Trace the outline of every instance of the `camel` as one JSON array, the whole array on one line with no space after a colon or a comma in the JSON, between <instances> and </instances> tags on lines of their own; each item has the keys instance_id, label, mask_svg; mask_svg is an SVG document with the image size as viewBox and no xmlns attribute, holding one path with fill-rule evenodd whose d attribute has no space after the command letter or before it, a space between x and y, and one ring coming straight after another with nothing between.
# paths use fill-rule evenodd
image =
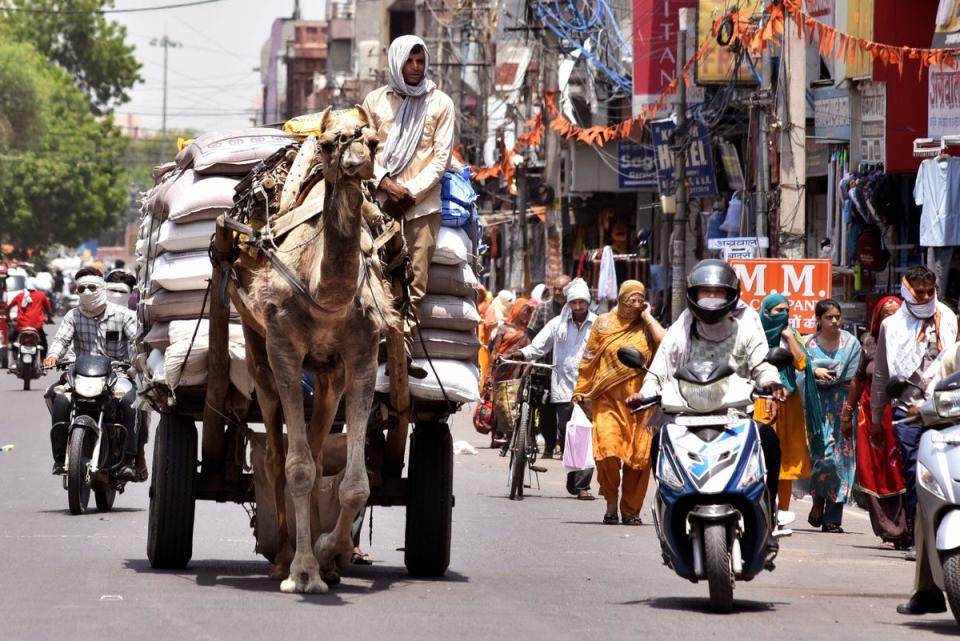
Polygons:
<instances>
[{"instance_id":1,"label":"camel","mask_svg":"<svg viewBox=\"0 0 960 641\"><path fill-rule=\"evenodd\" d=\"M307 219L277 241L272 260L260 260L251 265L238 261L229 294L241 316L246 343L247 362L256 383L256 395L267 431L266 464L275 493L279 535L278 552L269 571L270 578L281 579L282 593L322 593L339 580L338 566L348 562L353 546L349 529L370 493L365 458L366 429L372 405L377 368L378 342L388 327L400 324L390 294L384 286L375 261L369 258L371 238L367 225L371 204L364 199L362 181L372 177L376 138L367 113L359 107L343 112L323 112L319 135L304 142L290 168L280 201L280 213L305 214ZM310 518L310 496L322 474L322 450L344 393L347 431L346 467L338 492L340 510L332 532L316 532ZM312 372L317 380L309 433L305 426L301 370ZM287 535L286 488L292 496L295 520L295 546ZM287 425L288 447L284 455L283 423ZM309 170L320 162L322 177Z\"/></svg>"}]
</instances>

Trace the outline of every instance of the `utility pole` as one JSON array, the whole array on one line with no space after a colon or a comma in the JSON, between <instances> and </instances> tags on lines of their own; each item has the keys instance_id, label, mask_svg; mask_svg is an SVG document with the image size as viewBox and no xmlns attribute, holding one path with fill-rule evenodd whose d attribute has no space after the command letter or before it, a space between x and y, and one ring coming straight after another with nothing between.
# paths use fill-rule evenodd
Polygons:
<instances>
[{"instance_id":1,"label":"utility pole","mask_svg":"<svg viewBox=\"0 0 960 641\"><path fill-rule=\"evenodd\" d=\"M549 122L545 122L544 147L545 158L544 183L552 194L552 199L547 205L545 232L545 282L552 287L556 278L563 274L562 249L563 224L561 206L561 187L560 172L562 148L559 134L549 126ZM544 40L543 57L543 93L554 96L558 94L559 82L558 55L555 53L558 49L556 36L545 30L543 36ZM542 112L546 118L548 112L545 105Z\"/></svg>"},{"instance_id":2,"label":"utility pole","mask_svg":"<svg viewBox=\"0 0 960 641\"><path fill-rule=\"evenodd\" d=\"M161 39L155 38L151 40L151 46L158 46L163 48L163 81L162 102L161 147L161 159L166 155L167 113L168 65L168 52L170 48L182 47L181 43L173 41L165 34Z\"/></svg>"},{"instance_id":3,"label":"utility pole","mask_svg":"<svg viewBox=\"0 0 960 641\"><path fill-rule=\"evenodd\" d=\"M681 143L674 150L674 170L676 181L676 212L673 220L671 244L672 255L671 266L671 320L676 321L685 307L686 251L687 202L686 177L687 136L686 127L686 85L682 76L682 71L687 59L687 34L690 12L688 8L679 8L679 26L677 38L677 74L678 84L676 112L676 132Z\"/></svg>"},{"instance_id":4,"label":"utility pole","mask_svg":"<svg viewBox=\"0 0 960 641\"><path fill-rule=\"evenodd\" d=\"M762 54L761 75L761 99L758 114L758 136L759 140L757 165L756 170L756 190L754 195L755 231L758 238L766 236L768 228L768 197L770 185L769 138L769 111L771 103L772 85L772 60L769 48L766 48ZM759 251L761 258L766 256L767 250L760 247Z\"/></svg>"},{"instance_id":5,"label":"utility pole","mask_svg":"<svg viewBox=\"0 0 960 641\"><path fill-rule=\"evenodd\" d=\"M527 214L528 207L527 203L528 191L527 185L526 164L528 160L528 149L523 149L522 154L523 158L516 169L517 208L519 213L522 238L523 292L524 296L529 296L532 287L530 270L528 225ZM519 137L523 123L529 120L531 110L529 68L524 77L522 92L523 107L524 111L523 118L516 118L516 136ZM517 110L517 116L521 115Z\"/></svg>"}]
</instances>

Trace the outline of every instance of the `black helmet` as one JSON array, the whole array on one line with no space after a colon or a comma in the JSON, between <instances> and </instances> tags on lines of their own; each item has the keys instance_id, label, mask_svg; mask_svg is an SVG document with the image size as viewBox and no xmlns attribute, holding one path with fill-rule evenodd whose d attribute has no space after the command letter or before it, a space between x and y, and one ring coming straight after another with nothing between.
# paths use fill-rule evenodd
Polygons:
<instances>
[{"instance_id":1,"label":"black helmet","mask_svg":"<svg viewBox=\"0 0 960 641\"><path fill-rule=\"evenodd\" d=\"M727 262L716 259L707 259L699 262L693 269L687 278L687 301L688 307L695 318L706 324L712 324L718 322L735 308L740 296L739 278L734 270ZM717 308L708 309L699 305L697 298L697 290L701 287L723 288L727 293L727 303Z\"/></svg>"}]
</instances>

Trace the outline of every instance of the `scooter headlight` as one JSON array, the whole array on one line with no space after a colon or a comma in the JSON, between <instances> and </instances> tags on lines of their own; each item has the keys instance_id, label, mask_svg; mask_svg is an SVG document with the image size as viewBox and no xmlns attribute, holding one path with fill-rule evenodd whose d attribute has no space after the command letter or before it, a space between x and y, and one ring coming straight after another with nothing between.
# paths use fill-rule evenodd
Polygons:
<instances>
[{"instance_id":1,"label":"scooter headlight","mask_svg":"<svg viewBox=\"0 0 960 641\"><path fill-rule=\"evenodd\" d=\"M697 412L707 412L714 411L722 405L730 383L729 378L725 378L706 385L697 384L678 380L680 393L691 409Z\"/></svg>"},{"instance_id":2,"label":"scooter headlight","mask_svg":"<svg viewBox=\"0 0 960 641\"><path fill-rule=\"evenodd\" d=\"M939 416L945 418L953 418L960 417L960 390L947 390L934 393L934 401L936 410Z\"/></svg>"},{"instance_id":3,"label":"scooter headlight","mask_svg":"<svg viewBox=\"0 0 960 641\"><path fill-rule=\"evenodd\" d=\"M945 494L933 473L920 462L918 460L917 465L917 481L923 488L942 499L946 499Z\"/></svg>"},{"instance_id":4,"label":"scooter headlight","mask_svg":"<svg viewBox=\"0 0 960 641\"><path fill-rule=\"evenodd\" d=\"M757 446L754 446L753 450L747 461L746 467L737 488L743 488L755 484L763 479L764 470L761 464L761 458Z\"/></svg>"},{"instance_id":5,"label":"scooter headlight","mask_svg":"<svg viewBox=\"0 0 960 641\"><path fill-rule=\"evenodd\" d=\"M684 483L676 471L672 459L673 458L667 451L662 451L660 457L658 479L676 490L683 490Z\"/></svg>"},{"instance_id":6,"label":"scooter headlight","mask_svg":"<svg viewBox=\"0 0 960 641\"><path fill-rule=\"evenodd\" d=\"M81 396L91 398L99 396L104 390L106 383L106 377L89 377L78 375L74 377L73 386L76 393Z\"/></svg>"}]
</instances>

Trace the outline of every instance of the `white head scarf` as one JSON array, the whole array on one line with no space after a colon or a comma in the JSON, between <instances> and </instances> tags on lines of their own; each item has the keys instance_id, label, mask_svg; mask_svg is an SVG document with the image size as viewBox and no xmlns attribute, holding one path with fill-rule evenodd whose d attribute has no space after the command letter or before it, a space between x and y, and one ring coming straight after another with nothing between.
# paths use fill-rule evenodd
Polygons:
<instances>
[{"instance_id":1,"label":"white head scarf","mask_svg":"<svg viewBox=\"0 0 960 641\"><path fill-rule=\"evenodd\" d=\"M557 339L562 342L566 340L566 332L569 322L572 318L572 311L568 303L576 300L585 301L589 304L591 297L589 286L582 278L575 278L562 289L566 298L566 303L563 307L560 316L559 326L557 330Z\"/></svg>"},{"instance_id":2,"label":"white head scarf","mask_svg":"<svg viewBox=\"0 0 960 641\"><path fill-rule=\"evenodd\" d=\"M33 277L27 277L25 283L25 288L21 302L21 306L24 310L33 302L32 299L31 292L36 291L36 279Z\"/></svg>"},{"instance_id":3,"label":"white head scarf","mask_svg":"<svg viewBox=\"0 0 960 641\"><path fill-rule=\"evenodd\" d=\"M891 376L896 375L909 379L921 367L927 344L928 332L935 332L938 343L943 346L941 352L954 344L957 337L957 321L955 316L949 309L938 302L935 294L926 304L919 304L910 285L904 277L901 284L901 294L905 304L896 312L884 321L887 350L888 369ZM930 379L939 363L935 360L928 370L920 373L923 379Z\"/></svg>"},{"instance_id":4,"label":"white head scarf","mask_svg":"<svg viewBox=\"0 0 960 641\"><path fill-rule=\"evenodd\" d=\"M427 95L437 86L429 77L429 53L423 40L417 36L408 35L399 37L392 42L388 50L389 86L393 92L404 98L384 146L381 163L391 177L395 177L403 171L413 157L422 137L427 111ZM413 86L407 84L404 80L402 70L410 55L411 50L418 45L423 48L425 59L424 77L420 84Z\"/></svg>"},{"instance_id":5,"label":"white head scarf","mask_svg":"<svg viewBox=\"0 0 960 641\"><path fill-rule=\"evenodd\" d=\"M77 286L85 285L83 286L95 285L96 289L92 292L87 290L79 294L79 309L82 314L89 318L95 318L101 315L105 311L107 304L107 298L104 279L102 277L91 275L86 275L77 280Z\"/></svg>"},{"instance_id":6,"label":"white head scarf","mask_svg":"<svg viewBox=\"0 0 960 641\"><path fill-rule=\"evenodd\" d=\"M108 301L126 308L128 304L131 293L130 287L125 283L112 282L106 285L106 295Z\"/></svg>"}]
</instances>

